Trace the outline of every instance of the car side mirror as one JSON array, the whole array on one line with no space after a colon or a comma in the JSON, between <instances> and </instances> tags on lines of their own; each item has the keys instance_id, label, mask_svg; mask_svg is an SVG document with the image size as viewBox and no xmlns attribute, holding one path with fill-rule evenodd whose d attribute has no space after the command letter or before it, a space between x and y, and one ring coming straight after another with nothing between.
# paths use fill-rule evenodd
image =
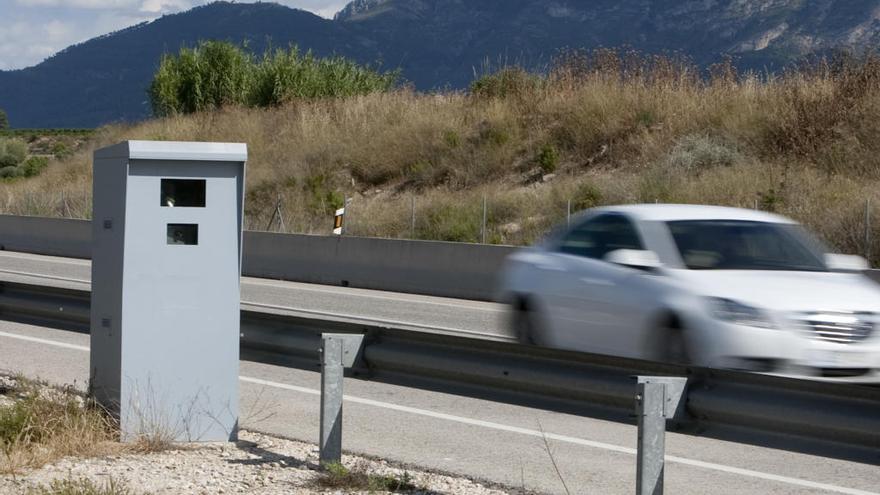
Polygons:
<instances>
[{"instance_id":1,"label":"car side mirror","mask_svg":"<svg viewBox=\"0 0 880 495\"><path fill-rule=\"evenodd\" d=\"M870 268L868 261L863 257L856 255L849 255L829 253L825 255L825 263L829 270L841 272L859 272L864 271Z\"/></svg>"},{"instance_id":2,"label":"car side mirror","mask_svg":"<svg viewBox=\"0 0 880 495\"><path fill-rule=\"evenodd\" d=\"M609 252L602 258L607 262L636 269L649 270L659 268L661 264L660 260L654 252L647 250L620 249Z\"/></svg>"}]
</instances>

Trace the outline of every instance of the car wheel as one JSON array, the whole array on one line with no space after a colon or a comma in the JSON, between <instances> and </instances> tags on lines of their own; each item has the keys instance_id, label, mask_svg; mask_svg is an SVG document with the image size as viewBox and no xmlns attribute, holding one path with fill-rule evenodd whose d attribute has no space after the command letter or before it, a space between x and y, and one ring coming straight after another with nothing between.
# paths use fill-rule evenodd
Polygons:
<instances>
[{"instance_id":1,"label":"car wheel","mask_svg":"<svg viewBox=\"0 0 880 495\"><path fill-rule=\"evenodd\" d=\"M687 340L681 328L671 327L662 328L663 339L662 344L661 358L663 362L672 364L687 365L692 364L692 359Z\"/></svg>"},{"instance_id":2,"label":"car wheel","mask_svg":"<svg viewBox=\"0 0 880 495\"><path fill-rule=\"evenodd\" d=\"M521 344L528 345L534 345L538 346L543 345L539 334L540 330L536 324L536 316L534 312L526 307L520 307L516 309L514 320L514 330L516 338Z\"/></svg>"}]
</instances>

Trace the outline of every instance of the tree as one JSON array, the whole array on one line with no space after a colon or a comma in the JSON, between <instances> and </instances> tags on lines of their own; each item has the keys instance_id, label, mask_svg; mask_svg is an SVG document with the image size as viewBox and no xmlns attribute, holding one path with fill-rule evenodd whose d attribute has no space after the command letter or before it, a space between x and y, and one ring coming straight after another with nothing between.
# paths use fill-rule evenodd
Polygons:
<instances>
[{"instance_id":1,"label":"tree","mask_svg":"<svg viewBox=\"0 0 880 495\"><path fill-rule=\"evenodd\" d=\"M0 130L4 130L9 128L9 123L7 115L5 111L1 109L0 110Z\"/></svg>"}]
</instances>

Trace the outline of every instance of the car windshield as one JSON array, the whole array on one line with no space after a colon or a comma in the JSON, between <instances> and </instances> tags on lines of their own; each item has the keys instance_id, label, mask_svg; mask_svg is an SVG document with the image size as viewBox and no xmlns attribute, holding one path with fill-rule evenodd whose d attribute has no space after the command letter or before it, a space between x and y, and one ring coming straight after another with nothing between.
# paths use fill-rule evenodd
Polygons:
<instances>
[{"instance_id":1,"label":"car windshield","mask_svg":"<svg viewBox=\"0 0 880 495\"><path fill-rule=\"evenodd\" d=\"M668 221L668 227L685 265L691 270L776 270L799 271L827 271L818 242L812 240L808 233L797 225L749 221L722 220Z\"/></svg>"}]
</instances>

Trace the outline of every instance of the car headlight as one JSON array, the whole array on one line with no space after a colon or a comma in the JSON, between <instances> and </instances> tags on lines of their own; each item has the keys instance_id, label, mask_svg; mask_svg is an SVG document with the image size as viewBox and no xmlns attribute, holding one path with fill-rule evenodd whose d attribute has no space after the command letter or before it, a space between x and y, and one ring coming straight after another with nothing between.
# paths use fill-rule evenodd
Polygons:
<instances>
[{"instance_id":1,"label":"car headlight","mask_svg":"<svg viewBox=\"0 0 880 495\"><path fill-rule=\"evenodd\" d=\"M729 299L712 297L708 298L711 313L716 319L739 325L762 328L775 328L775 326L767 315L760 309L737 302Z\"/></svg>"}]
</instances>

